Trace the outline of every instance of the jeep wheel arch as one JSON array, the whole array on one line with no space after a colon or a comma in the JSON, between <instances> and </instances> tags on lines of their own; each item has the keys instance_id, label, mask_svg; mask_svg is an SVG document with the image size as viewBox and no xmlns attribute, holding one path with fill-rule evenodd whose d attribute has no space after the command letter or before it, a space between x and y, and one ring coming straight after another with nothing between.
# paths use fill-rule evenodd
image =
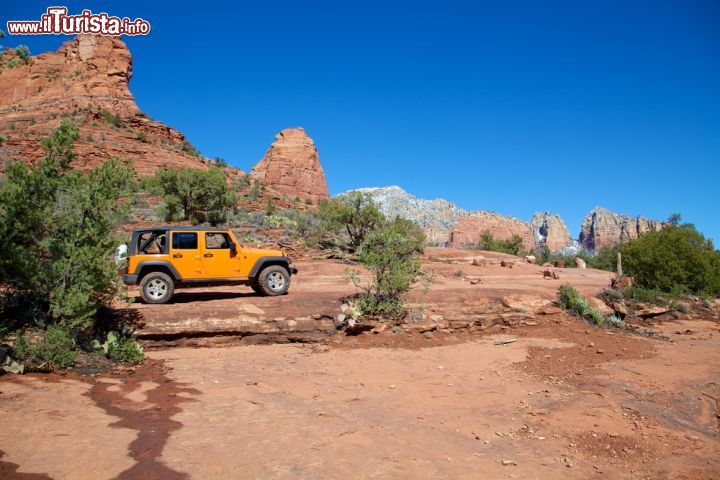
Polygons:
<instances>
[{"instance_id":1,"label":"jeep wheel arch","mask_svg":"<svg viewBox=\"0 0 720 480\"><path fill-rule=\"evenodd\" d=\"M263 257L258 259L255 263L248 276L250 278L257 278L260 272L265 268L272 265L278 265L283 267L289 270L290 263L290 259L287 257Z\"/></svg>"},{"instance_id":2,"label":"jeep wheel arch","mask_svg":"<svg viewBox=\"0 0 720 480\"><path fill-rule=\"evenodd\" d=\"M148 274L154 272L161 272L166 274L176 281L180 281L181 277L177 271L171 263L167 261L158 260L156 261L143 261L138 264L135 271L139 282Z\"/></svg>"}]
</instances>

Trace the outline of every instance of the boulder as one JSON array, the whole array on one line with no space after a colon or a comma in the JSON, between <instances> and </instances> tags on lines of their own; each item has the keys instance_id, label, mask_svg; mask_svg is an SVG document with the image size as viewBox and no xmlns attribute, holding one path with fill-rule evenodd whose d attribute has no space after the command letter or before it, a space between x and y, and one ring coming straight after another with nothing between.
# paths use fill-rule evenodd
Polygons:
<instances>
[{"instance_id":1,"label":"boulder","mask_svg":"<svg viewBox=\"0 0 720 480\"><path fill-rule=\"evenodd\" d=\"M580 269L586 269L586 263L582 258L578 257L576 257L575 260L576 267Z\"/></svg>"},{"instance_id":2,"label":"boulder","mask_svg":"<svg viewBox=\"0 0 720 480\"><path fill-rule=\"evenodd\" d=\"M527 263L534 264L536 263L536 257L533 255L527 255L523 258L525 259Z\"/></svg>"},{"instance_id":3,"label":"boulder","mask_svg":"<svg viewBox=\"0 0 720 480\"><path fill-rule=\"evenodd\" d=\"M488 259L482 256L477 256L472 259L472 260L471 264L475 266L485 266L489 264Z\"/></svg>"},{"instance_id":4,"label":"boulder","mask_svg":"<svg viewBox=\"0 0 720 480\"><path fill-rule=\"evenodd\" d=\"M562 260L556 260L554 266L557 268L564 268L565 266L565 262Z\"/></svg>"},{"instance_id":5,"label":"boulder","mask_svg":"<svg viewBox=\"0 0 720 480\"><path fill-rule=\"evenodd\" d=\"M617 277L612 279L611 283L611 287L618 290L630 287L633 285L633 281L632 277L626 276Z\"/></svg>"},{"instance_id":6,"label":"boulder","mask_svg":"<svg viewBox=\"0 0 720 480\"><path fill-rule=\"evenodd\" d=\"M637 310L634 313L635 315L644 319L652 318L658 316L662 315L670 311L667 307L652 306L648 306L648 307Z\"/></svg>"},{"instance_id":7,"label":"boulder","mask_svg":"<svg viewBox=\"0 0 720 480\"><path fill-rule=\"evenodd\" d=\"M600 299L593 297L592 296L589 300L590 305L600 311L603 315L608 316L613 314L614 310L603 301Z\"/></svg>"},{"instance_id":8,"label":"boulder","mask_svg":"<svg viewBox=\"0 0 720 480\"><path fill-rule=\"evenodd\" d=\"M513 294L503 297L501 300L502 305L513 310L524 312L533 312L543 307L550 305L552 301L536 296L524 294Z\"/></svg>"}]
</instances>

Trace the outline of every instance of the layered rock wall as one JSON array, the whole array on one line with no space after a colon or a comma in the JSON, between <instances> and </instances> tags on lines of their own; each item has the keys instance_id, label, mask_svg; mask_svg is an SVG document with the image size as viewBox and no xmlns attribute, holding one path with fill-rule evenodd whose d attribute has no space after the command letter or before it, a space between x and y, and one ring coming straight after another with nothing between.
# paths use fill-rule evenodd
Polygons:
<instances>
[{"instance_id":1,"label":"layered rock wall","mask_svg":"<svg viewBox=\"0 0 720 480\"><path fill-rule=\"evenodd\" d=\"M39 142L59 125L63 118L70 118L78 127L81 134L75 144L77 158L72 167L83 169L93 167L112 157L133 163L138 173L148 175L165 166L186 166L206 169L208 162L193 149L179 131L151 119L140 111L129 89L129 82L132 76L132 56L123 41L118 38L87 35L82 35L65 43L57 51L30 57L28 61L11 68L7 62L13 55L10 48L3 54L0 69L0 133L6 139L0 147L0 171L4 171L7 161L35 162L44 154Z\"/></svg>"},{"instance_id":2,"label":"layered rock wall","mask_svg":"<svg viewBox=\"0 0 720 480\"><path fill-rule=\"evenodd\" d=\"M579 241L584 248L596 252L607 247L614 247L623 242L637 238L644 233L650 231L656 231L662 229L667 223L660 221L651 220L641 216L634 217L616 213L601 207L596 207L583 219Z\"/></svg>"}]
</instances>

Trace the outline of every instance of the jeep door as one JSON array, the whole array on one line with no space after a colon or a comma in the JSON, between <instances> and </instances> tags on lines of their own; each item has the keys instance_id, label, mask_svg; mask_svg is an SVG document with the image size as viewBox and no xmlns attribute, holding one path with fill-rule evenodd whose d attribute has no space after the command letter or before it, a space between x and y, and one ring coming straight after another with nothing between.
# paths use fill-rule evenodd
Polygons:
<instances>
[{"instance_id":1,"label":"jeep door","mask_svg":"<svg viewBox=\"0 0 720 480\"><path fill-rule=\"evenodd\" d=\"M231 247L234 243L230 236L227 232L214 232L204 232L203 237L203 249L202 269L204 276L210 278L234 278L241 277L240 264L237 254L233 252Z\"/></svg>"},{"instance_id":2,"label":"jeep door","mask_svg":"<svg viewBox=\"0 0 720 480\"><path fill-rule=\"evenodd\" d=\"M173 231L172 235L170 255L171 255L171 261L173 265L183 279L194 279L201 278L201 253L199 247L198 232Z\"/></svg>"}]
</instances>

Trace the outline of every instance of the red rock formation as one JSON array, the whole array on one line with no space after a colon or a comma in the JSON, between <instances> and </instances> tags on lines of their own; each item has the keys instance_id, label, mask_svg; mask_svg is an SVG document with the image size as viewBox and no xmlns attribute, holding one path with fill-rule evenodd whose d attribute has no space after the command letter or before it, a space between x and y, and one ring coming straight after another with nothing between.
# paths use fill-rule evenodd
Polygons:
<instances>
[{"instance_id":1,"label":"red rock formation","mask_svg":"<svg viewBox=\"0 0 720 480\"><path fill-rule=\"evenodd\" d=\"M641 216L633 217L616 213L600 207L596 207L584 218L580 235L580 242L584 248L593 251L597 251L607 247L614 247L622 242L638 238L642 234L649 231L656 231L662 229L666 224L665 222L650 220Z\"/></svg>"},{"instance_id":2,"label":"red rock formation","mask_svg":"<svg viewBox=\"0 0 720 480\"><path fill-rule=\"evenodd\" d=\"M455 224L450 232L449 242L449 246L454 247L460 247L464 245L476 244L480 241L481 235L484 231L490 232L494 238L505 240L509 239L514 235L519 235L523 240L523 245L525 249L529 251L534 250L535 244L530 225L527 223L512 217L507 217L488 211L478 211L473 213L466 217L462 218Z\"/></svg>"},{"instance_id":3,"label":"red rock formation","mask_svg":"<svg viewBox=\"0 0 720 480\"><path fill-rule=\"evenodd\" d=\"M251 175L256 179L262 182L267 188L291 199L298 197L302 200L308 200L315 204L324 199L329 199L329 195L324 172L320 163L318 153L313 140L308 136L303 128L288 128L277 134L273 143L258 164L253 167Z\"/></svg>"},{"instance_id":4,"label":"red rock formation","mask_svg":"<svg viewBox=\"0 0 720 480\"><path fill-rule=\"evenodd\" d=\"M531 226L537 246L541 248L547 247L554 252L560 250L573 244L570 234L562 218L558 215L547 212L542 213L538 212L533 215L531 222Z\"/></svg>"},{"instance_id":5,"label":"red rock formation","mask_svg":"<svg viewBox=\"0 0 720 480\"><path fill-rule=\"evenodd\" d=\"M114 156L133 162L138 173L151 174L163 166L184 166L207 168L206 160L197 154L180 132L148 117L139 110L129 89L129 81L132 76L132 57L125 44L118 38L83 35L63 44L57 51L30 57L29 62L9 69L7 61L13 53L5 52L0 70L0 132L6 139L0 150L0 171L4 171L6 161L13 160L32 162L41 158L43 152L39 142L58 126L63 117L69 117L78 125L80 136L75 145L77 159L73 166L81 169L90 168Z\"/></svg>"}]
</instances>

